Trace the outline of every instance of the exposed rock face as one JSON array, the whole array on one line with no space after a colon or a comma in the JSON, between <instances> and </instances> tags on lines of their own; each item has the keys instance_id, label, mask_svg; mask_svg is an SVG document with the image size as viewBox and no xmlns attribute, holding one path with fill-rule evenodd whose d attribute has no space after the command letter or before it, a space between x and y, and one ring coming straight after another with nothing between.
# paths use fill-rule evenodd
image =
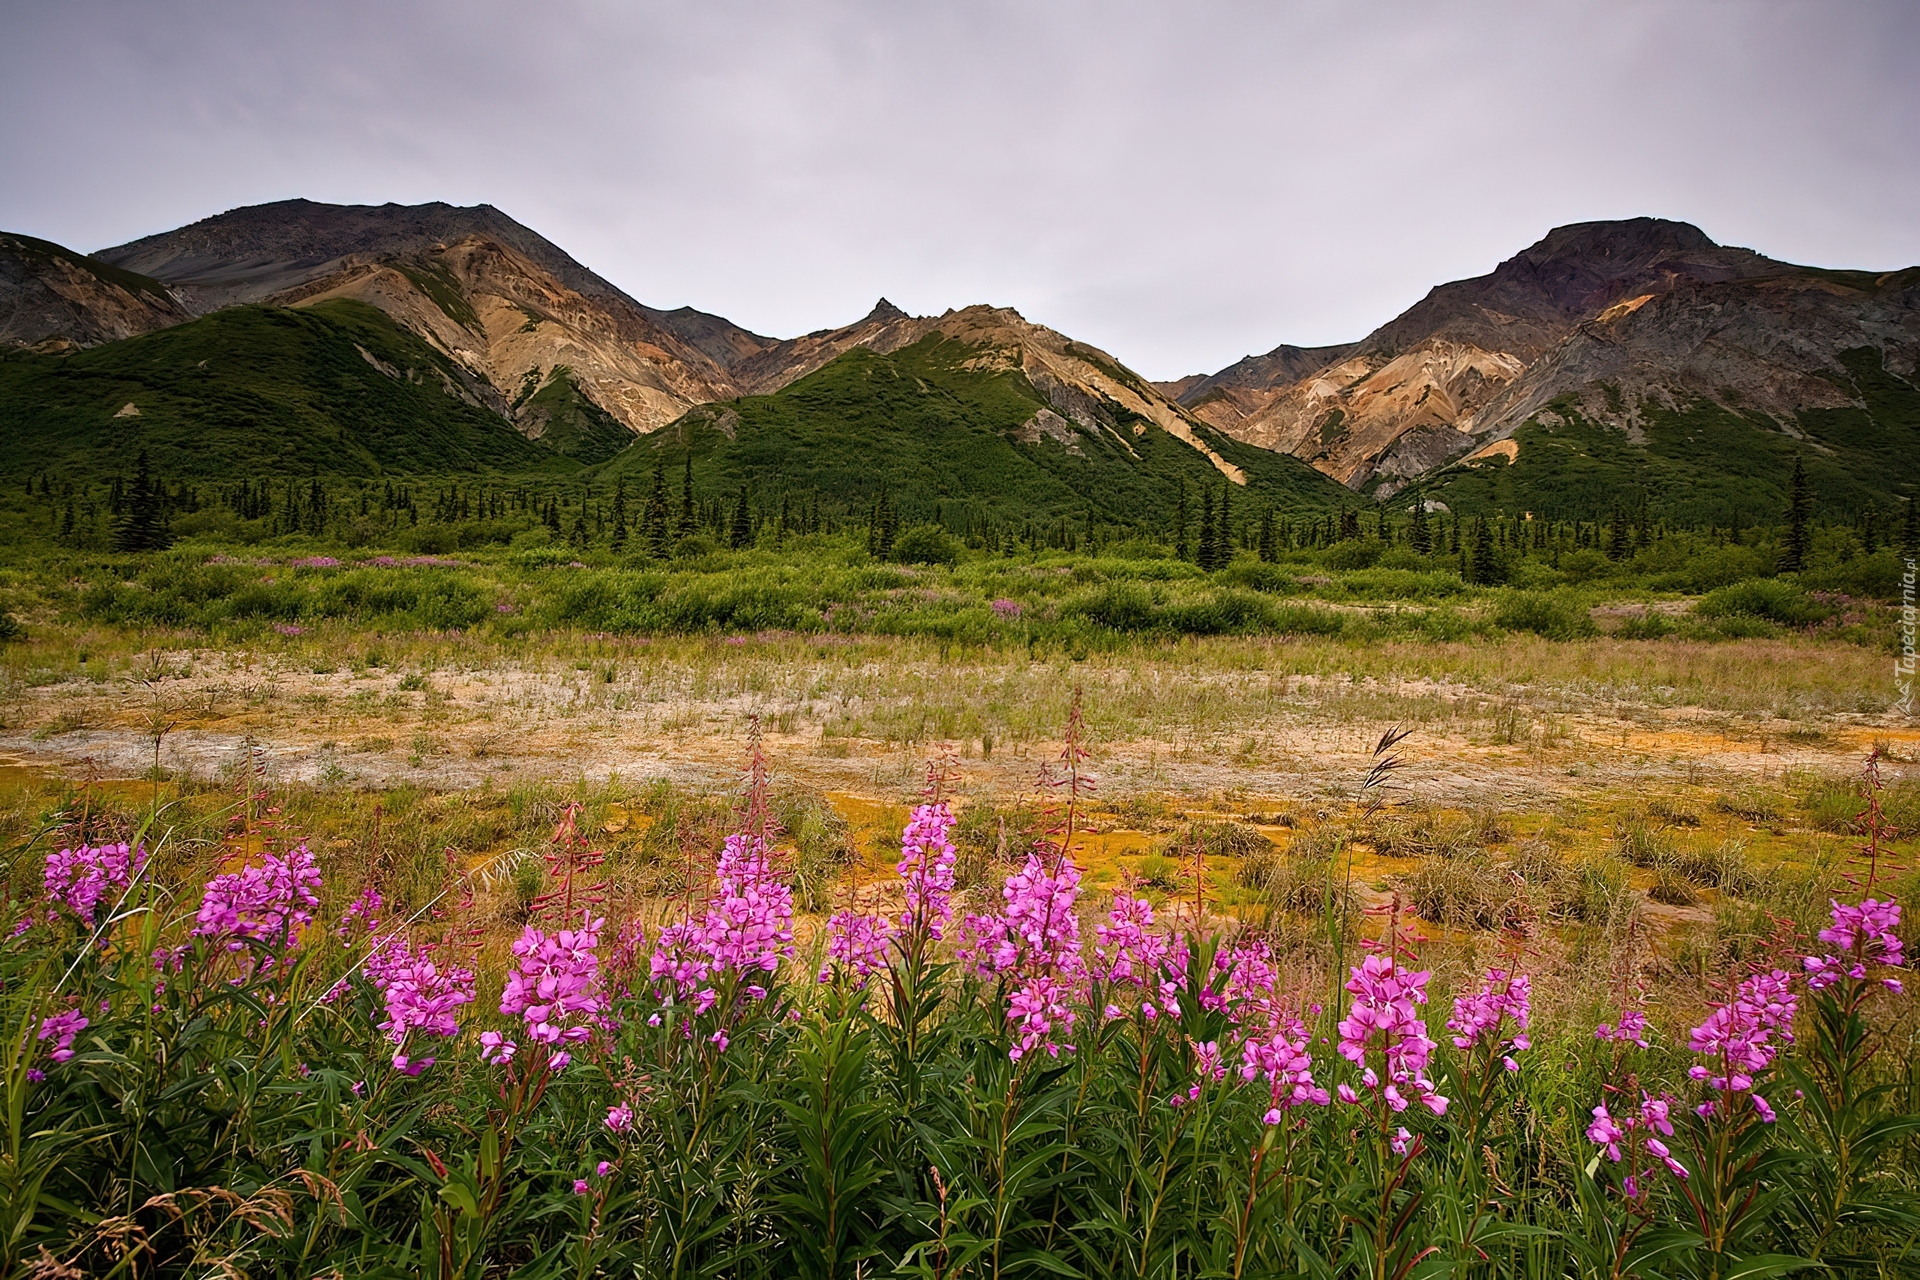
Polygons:
<instances>
[{"instance_id":1,"label":"exposed rock face","mask_svg":"<svg viewBox=\"0 0 1920 1280\"><path fill-rule=\"evenodd\" d=\"M44 240L0 232L0 347L84 347L144 333L189 319L189 314L161 282L126 271Z\"/></svg>"},{"instance_id":2,"label":"exposed rock face","mask_svg":"<svg viewBox=\"0 0 1920 1280\"><path fill-rule=\"evenodd\" d=\"M1354 488L1382 476L1391 487L1505 435L1556 396L1578 394L1594 419L1629 425L1640 404L1727 398L1780 416L1845 395L1827 375L1840 370L1835 353L1858 345L1882 348L1894 365L1911 364L1913 286L1908 272L1885 276L1795 268L1744 249L1721 247L1689 224L1647 218L1561 227L1485 276L1439 286L1408 311L1350 348L1334 348L1317 368L1298 374L1299 349L1285 348L1182 386L1181 404L1245 442L1291 452Z\"/></svg>"}]
</instances>

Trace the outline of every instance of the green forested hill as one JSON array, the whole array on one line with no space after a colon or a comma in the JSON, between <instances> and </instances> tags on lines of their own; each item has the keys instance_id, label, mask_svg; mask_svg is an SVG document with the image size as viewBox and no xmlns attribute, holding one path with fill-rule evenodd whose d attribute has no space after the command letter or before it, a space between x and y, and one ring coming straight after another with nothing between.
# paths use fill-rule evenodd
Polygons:
<instances>
[{"instance_id":1,"label":"green forested hill","mask_svg":"<svg viewBox=\"0 0 1920 1280\"><path fill-rule=\"evenodd\" d=\"M1645 404L1637 439L1625 430L1587 420L1570 401L1556 404L1548 424L1535 418L1515 431L1518 454L1511 462L1457 464L1426 481L1424 490L1466 514L1533 511L1551 519L1602 519L1615 507L1636 508L1643 500L1653 516L1683 527L1743 525L1776 521L1784 509L1795 456L1803 457L1816 509L1829 519L1854 520L1869 505L1889 511L1920 485L1920 388L1886 368L1878 350L1858 349L1840 353L1848 391L1860 398L1860 407L1801 409L1788 430L1767 414L1737 412L1705 401L1676 411Z\"/></svg>"},{"instance_id":2,"label":"green forested hill","mask_svg":"<svg viewBox=\"0 0 1920 1280\"><path fill-rule=\"evenodd\" d=\"M336 299L305 309L250 306L224 309L188 323L65 356L17 351L0 356L0 469L12 474L55 471L78 474L120 472L144 449L158 473L177 478L264 479L320 474L361 477L540 468L570 470L577 465L524 437L469 390L453 363L369 305Z\"/></svg>"},{"instance_id":3,"label":"green forested hill","mask_svg":"<svg viewBox=\"0 0 1920 1280\"><path fill-rule=\"evenodd\" d=\"M750 488L756 505L778 504L784 495L821 499L861 512L883 492L906 520L930 518L938 506L951 522L1086 520L1162 534L1171 527L1184 485L1197 519L1202 490L1223 488L1221 473L1194 448L1154 425L1135 435L1137 421L1110 404L1099 409L1114 425L1091 430L1065 421L1019 370L978 367L979 349L936 334L887 355L858 347L777 393L697 408L669 427L640 440L599 471L601 479L643 480L657 466L676 472L690 454L702 490ZM1233 502L1242 509L1325 510L1346 498L1345 490L1295 458L1249 447L1201 427L1210 447L1248 473L1247 487L1233 486Z\"/></svg>"}]
</instances>

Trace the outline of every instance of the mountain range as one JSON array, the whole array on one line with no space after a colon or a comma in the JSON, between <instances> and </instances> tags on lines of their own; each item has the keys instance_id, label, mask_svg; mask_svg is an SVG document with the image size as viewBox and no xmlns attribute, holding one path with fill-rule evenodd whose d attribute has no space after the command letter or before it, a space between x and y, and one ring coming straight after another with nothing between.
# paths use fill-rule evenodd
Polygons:
<instances>
[{"instance_id":1,"label":"mountain range","mask_svg":"<svg viewBox=\"0 0 1920 1280\"><path fill-rule=\"evenodd\" d=\"M1562 226L1483 276L1444 284L1357 343L1278 348L1212 373L1152 384L1106 353L998 307L976 306L915 318L882 300L860 321L788 339L769 338L702 311L647 307L492 206L341 206L294 200L244 208L89 255L29 237L0 233L0 359L0 427L18 428L15 466L113 454L137 438L171 441L174 466L191 468L194 432L217 422L227 447L245 449L251 413L263 465L298 466L338 454L363 471L418 465L449 449L444 466L637 465L678 440L743 484L804 473L863 502L862 474L810 463L810 449L954 467L1013 466L1054 511L1165 506L1165 482L1247 486L1285 504L1337 505L1341 489L1386 496L1410 486L1482 503L1591 507L1638 496L1713 507L1772 499L1784 459L1802 452L1830 501L1890 500L1920 476L1920 268L1875 272L1800 267L1718 244L1687 223L1645 218ZM940 452L883 432L911 419L967 429ZM224 379L202 376L237 349L256 353ZM929 404L899 400L906 378ZM981 485L961 475L949 495Z\"/></svg>"}]
</instances>

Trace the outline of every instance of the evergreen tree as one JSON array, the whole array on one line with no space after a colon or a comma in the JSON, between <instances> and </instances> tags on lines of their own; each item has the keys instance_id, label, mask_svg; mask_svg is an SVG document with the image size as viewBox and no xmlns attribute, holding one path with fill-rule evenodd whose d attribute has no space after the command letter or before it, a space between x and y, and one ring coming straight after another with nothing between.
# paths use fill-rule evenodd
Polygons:
<instances>
[{"instance_id":1,"label":"evergreen tree","mask_svg":"<svg viewBox=\"0 0 1920 1280\"><path fill-rule=\"evenodd\" d=\"M690 449L684 464L681 505L677 530L678 537L683 538L691 536L696 530L696 517Z\"/></svg>"},{"instance_id":2,"label":"evergreen tree","mask_svg":"<svg viewBox=\"0 0 1920 1280\"><path fill-rule=\"evenodd\" d=\"M142 450L137 458L135 477L131 488L121 492L121 506L114 528L114 543L117 550L125 552L140 552L164 549L171 542L159 493L151 478L147 451Z\"/></svg>"},{"instance_id":3,"label":"evergreen tree","mask_svg":"<svg viewBox=\"0 0 1920 1280\"><path fill-rule=\"evenodd\" d=\"M1235 548L1235 539L1230 512L1230 497L1233 486L1230 480L1222 486L1217 518L1218 525L1215 541L1215 569L1222 568L1232 562Z\"/></svg>"},{"instance_id":4,"label":"evergreen tree","mask_svg":"<svg viewBox=\"0 0 1920 1280\"><path fill-rule=\"evenodd\" d=\"M672 536L671 520L662 468L656 465L651 493L644 513L643 525L649 553L656 558L665 558L671 550Z\"/></svg>"},{"instance_id":5,"label":"evergreen tree","mask_svg":"<svg viewBox=\"0 0 1920 1280\"><path fill-rule=\"evenodd\" d=\"M1605 550L1607 558L1617 561L1625 558L1630 549L1629 535L1621 509L1616 502L1612 509L1608 540Z\"/></svg>"},{"instance_id":6,"label":"evergreen tree","mask_svg":"<svg viewBox=\"0 0 1920 1280\"><path fill-rule=\"evenodd\" d=\"M1810 547L1811 496L1804 469L1803 456L1796 454L1793 472L1790 479L1789 502L1786 531L1777 562L1777 571L1782 573L1799 572L1804 566Z\"/></svg>"},{"instance_id":7,"label":"evergreen tree","mask_svg":"<svg viewBox=\"0 0 1920 1280\"><path fill-rule=\"evenodd\" d=\"M1194 559L1189 542L1189 532L1190 518L1188 494L1186 481L1183 476L1179 481L1175 521L1174 540L1176 557L1183 560L1190 560Z\"/></svg>"},{"instance_id":8,"label":"evergreen tree","mask_svg":"<svg viewBox=\"0 0 1920 1280\"><path fill-rule=\"evenodd\" d=\"M736 549L743 549L753 544L754 532L748 487L743 484L739 491L734 511L729 526L729 545Z\"/></svg>"},{"instance_id":9,"label":"evergreen tree","mask_svg":"<svg viewBox=\"0 0 1920 1280\"><path fill-rule=\"evenodd\" d=\"M1275 518L1270 507L1263 512L1259 528L1257 551L1259 559L1265 563L1274 563L1277 559L1277 534Z\"/></svg>"},{"instance_id":10,"label":"evergreen tree","mask_svg":"<svg viewBox=\"0 0 1920 1280\"><path fill-rule=\"evenodd\" d=\"M628 534L625 500L625 481L623 477L616 483L616 490L612 500L612 513L613 527L611 543L614 550L618 551L624 548ZM656 494L661 486L661 475L657 461L654 476Z\"/></svg>"},{"instance_id":11,"label":"evergreen tree","mask_svg":"<svg viewBox=\"0 0 1920 1280\"><path fill-rule=\"evenodd\" d=\"M1203 489L1200 525L1196 562L1203 571L1212 571L1216 566L1218 548L1212 489L1208 488Z\"/></svg>"},{"instance_id":12,"label":"evergreen tree","mask_svg":"<svg viewBox=\"0 0 1920 1280\"><path fill-rule=\"evenodd\" d=\"M1903 560L1913 560L1920 556L1920 503L1910 496L1906 501L1906 509L1901 544L1901 553Z\"/></svg>"},{"instance_id":13,"label":"evergreen tree","mask_svg":"<svg viewBox=\"0 0 1920 1280\"><path fill-rule=\"evenodd\" d=\"M1413 505L1409 533L1410 547L1418 554L1424 556L1431 554L1433 547L1432 533L1427 516L1426 501L1423 495L1416 494Z\"/></svg>"},{"instance_id":14,"label":"evergreen tree","mask_svg":"<svg viewBox=\"0 0 1920 1280\"><path fill-rule=\"evenodd\" d=\"M1361 536L1358 510L1351 508L1343 508L1339 517L1339 541L1358 540Z\"/></svg>"},{"instance_id":15,"label":"evergreen tree","mask_svg":"<svg viewBox=\"0 0 1920 1280\"><path fill-rule=\"evenodd\" d=\"M1477 585L1491 585L1497 580L1498 572L1492 537L1485 518L1481 517L1476 521L1474 544L1471 566L1471 581Z\"/></svg>"}]
</instances>

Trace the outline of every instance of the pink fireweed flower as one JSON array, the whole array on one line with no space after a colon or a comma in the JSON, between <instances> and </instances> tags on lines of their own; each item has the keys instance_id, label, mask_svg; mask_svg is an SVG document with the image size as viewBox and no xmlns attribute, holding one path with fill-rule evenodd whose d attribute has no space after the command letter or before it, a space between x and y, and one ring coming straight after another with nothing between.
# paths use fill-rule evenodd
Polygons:
<instances>
[{"instance_id":1,"label":"pink fireweed flower","mask_svg":"<svg viewBox=\"0 0 1920 1280\"><path fill-rule=\"evenodd\" d=\"M394 1066L406 1071L406 1060L399 1052L413 1033L449 1038L460 1033L454 1010L474 1000L474 972L455 967L442 972L423 950L415 952L404 941L394 941L367 962L368 976L383 998L386 1016L377 1026L396 1047ZM432 1065L429 1057L420 1066ZM418 1068L407 1073L418 1075Z\"/></svg>"},{"instance_id":2,"label":"pink fireweed flower","mask_svg":"<svg viewBox=\"0 0 1920 1280\"><path fill-rule=\"evenodd\" d=\"M1095 927L1096 945L1092 976L1110 988L1131 986L1143 995L1157 991L1161 1003L1177 1002L1178 988L1166 971L1172 958L1173 942L1164 932L1153 931L1154 911L1147 899L1116 893L1106 922ZM1140 1001L1138 1006L1148 1019L1156 1017L1160 1011L1152 1000ZM1109 1021L1126 1015L1124 1009L1110 1003L1104 1014Z\"/></svg>"},{"instance_id":3,"label":"pink fireweed flower","mask_svg":"<svg viewBox=\"0 0 1920 1280\"><path fill-rule=\"evenodd\" d=\"M93 925L99 904L111 891L127 891L144 866L147 854L143 846L130 851L126 843L112 845L83 846L47 854L43 876L44 891L49 902L64 905L85 924Z\"/></svg>"},{"instance_id":4,"label":"pink fireweed flower","mask_svg":"<svg viewBox=\"0 0 1920 1280\"><path fill-rule=\"evenodd\" d=\"M1390 1140L1390 1146L1393 1153L1402 1156L1406 1155L1413 1142L1413 1135L1404 1127L1399 1127Z\"/></svg>"},{"instance_id":5,"label":"pink fireweed flower","mask_svg":"<svg viewBox=\"0 0 1920 1280\"><path fill-rule=\"evenodd\" d=\"M661 929L650 962L650 977L673 998L684 999L708 986L711 981L726 973L775 972L782 958L792 953L792 891L771 872L765 838L743 834L728 836L716 866L716 886L703 916Z\"/></svg>"},{"instance_id":6,"label":"pink fireweed flower","mask_svg":"<svg viewBox=\"0 0 1920 1280\"><path fill-rule=\"evenodd\" d=\"M1526 974L1512 974L1498 968L1488 970L1481 990L1455 998L1452 1017L1447 1024L1454 1047L1467 1053L1485 1045L1498 1056L1507 1071L1517 1071L1519 1066L1511 1054L1531 1048L1528 1032L1530 1017L1530 980ZM1511 1035L1502 1035L1503 1025L1510 1018L1515 1029Z\"/></svg>"},{"instance_id":7,"label":"pink fireweed flower","mask_svg":"<svg viewBox=\"0 0 1920 1280\"><path fill-rule=\"evenodd\" d=\"M1754 1087L1754 1075L1767 1069L1779 1052L1780 1041L1790 1042L1797 999L1790 986L1791 978L1783 969L1753 974L1739 985L1732 1000L1715 1008L1706 1021L1690 1031L1689 1049L1712 1060L1711 1066L1698 1064L1689 1068L1689 1076L1719 1093L1750 1093ZM1763 1120L1772 1114L1763 1099L1755 1099ZM1710 1102L1697 1109L1705 1116L1719 1110Z\"/></svg>"},{"instance_id":8,"label":"pink fireweed flower","mask_svg":"<svg viewBox=\"0 0 1920 1280\"><path fill-rule=\"evenodd\" d=\"M1615 1024L1600 1023L1595 1028L1596 1040L1634 1044L1643 1049L1648 1047L1647 1037L1648 1019L1644 1011L1636 1009L1622 1009Z\"/></svg>"},{"instance_id":9,"label":"pink fireweed flower","mask_svg":"<svg viewBox=\"0 0 1920 1280\"><path fill-rule=\"evenodd\" d=\"M1841 955L1807 956L1803 961L1810 989L1821 990L1845 977L1857 981L1868 979L1871 966L1903 967L1903 943L1897 932L1902 915L1899 903L1868 898L1855 906L1831 901L1831 926L1820 931L1817 938L1838 949ZM1904 990L1899 979L1883 975L1879 980L1887 989L1897 992Z\"/></svg>"},{"instance_id":10,"label":"pink fireweed flower","mask_svg":"<svg viewBox=\"0 0 1920 1280\"><path fill-rule=\"evenodd\" d=\"M1330 1100L1327 1090L1315 1084L1311 1074L1310 1033L1296 1021L1275 1028L1265 1039L1251 1038L1242 1043L1241 1078L1248 1083L1264 1076L1269 1085L1271 1106L1262 1119L1269 1126L1279 1124L1286 1110L1303 1105L1327 1106Z\"/></svg>"},{"instance_id":11,"label":"pink fireweed flower","mask_svg":"<svg viewBox=\"0 0 1920 1280\"><path fill-rule=\"evenodd\" d=\"M590 1186L587 1180L583 1179L576 1179L573 1184L573 1193L576 1195L584 1196L590 1193Z\"/></svg>"},{"instance_id":12,"label":"pink fireweed flower","mask_svg":"<svg viewBox=\"0 0 1920 1280\"><path fill-rule=\"evenodd\" d=\"M1672 1154L1664 1139L1675 1136L1671 1116L1672 1098L1643 1093L1638 1112L1616 1119L1604 1104L1595 1107L1586 1134L1588 1140L1598 1146L1611 1162L1619 1164L1630 1150L1636 1147L1655 1158L1677 1179L1686 1180L1690 1173ZM1630 1199L1639 1199L1645 1189L1631 1173L1622 1186Z\"/></svg>"},{"instance_id":13,"label":"pink fireweed flower","mask_svg":"<svg viewBox=\"0 0 1920 1280\"><path fill-rule=\"evenodd\" d=\"M1436 1043L1428 1037L1414 1006L1425 1003L1429 971L1402 973L1391 957L1374 954L1353 968L1345 989L1355 996L1346 1017L1338 1025L1340 1054L1362 1068L1362 1086L1378 1091L1394 1112L1400 1112L1416 1099L1437 1115L1444 1114L1449 1102L1423 1073ZM1380 1054L1385 1080L1367 1060L1372 1054ZM1343 1086L1340 1094L1345 1101L1353 1091Z\"/></svg>"},{"instance_id":14,"label":"pink fireweed flower","mask_svg":"<svg viewBox=\"0 0 1920 1280\"><path fill-rule=\"evenodd\" d=\"M902 837L902 855L896 869L904 884L906 908L898 924L903 933L925 928L930 939L941 941L953 914L951 903L957 850L948 838L955 821L948 804L920 805L913 810Z\"/></svg>"},{"instance_id":15,"label":"pink fireweed flower","mask_svg":"<svg viewBox=\"0 0 1920 1280\"><path fill-rule=\"evenodd\" d=\"M290 948L298 946L300 931L312 922L322 878L314 859L304 843L284 856L268 853L260 865L216 876L207 883L192 935L209 938L234 953L245 949L248 940Z\"/></svg>"},{"instance_id":16,"label":"pink fireweed flower","mask_svg":"<svg viewBox=\"0 0 1920 1280\"><path fill-rule=\"evenodd\" d=\"M886 918L844 910L834 914L829 921L828 957L818 973L818 981L828 982L836 965L855 976L855 985L863 988L870 974L885 965L885 952L893 934L893 927Z\"/></svg>"},{"instance_id":17,"label":"pink fireweed flower","mask_svg":"<svg viewBox=\"0 0 1920 1280\"><path fill-rule=\"evenodd\" d=\"M587 1040L605 1007L596 948L603 921L586 913L580 930L561 930L551 937L530 924L512 945L519 964L508 976L499 1007L502 1014L521 1017L530 1040L550 1047ZM561 1065L558 1055L551 1060L557 1070Z\"/></svg>"},{"instance_id":18,"label":"pink fireweed flower","mask_svg":"<svg viewBox=\"0 0 1920 1280\"><path fill-rule=\"evenodd\" d=\"M633 1125L634 1114L631 1108L622 1103L609 1108L604 1124L609 1131L616 1133L628 1132Z\"/></svg>"},{"instance_id":19,"label":"pink fireweed flower","mask_svg":"<svg viewBox=\"0 0 1920 1280\"><path fill-rule=\"evenodd\" d=\"M76 1009L70 1008L43 1018L38 1029L36 1039L41 1042L53 1041L53 1046L48 1053L49 1060L56 1064L63 1064L74 1056L73 1043L77 1035L90 1025L89 1020Z\"/></svg>"},{"instance_id":20,"label":"pink fireweed flower","mask_svg":"<svg viewBox=\"0 0 1920 1280\"><path fill-rule=\"evenodd\" d=\"M510 1062L517 1051L517 1043L496 1031L487 1031L480 1034L481 1060L488 1065L504 1065Z\"/></svg>"},{"instance_id":21,"label":"pink fireweed flower","mask_svg":"<svg viewBox=\"0 0 1920 1280\"><path fill-rule=\"evenodd\" d=\"M1086 976L1076 911L1081 873L1069 859L1063 858L1055 871L1049 872L1036 852L1030 853L1022 869L1006 878L1002 893L1006 905L991 962L995 972L1017 971L1023 979L1009 1001L1008 1020L1013 1023L1018 1037L1008 1055L1016 1062L1039 1047L1053 1057L1074 1047L1068 1039L1077 1021L1079 990Z\"/></svg>"}]
</instances>

